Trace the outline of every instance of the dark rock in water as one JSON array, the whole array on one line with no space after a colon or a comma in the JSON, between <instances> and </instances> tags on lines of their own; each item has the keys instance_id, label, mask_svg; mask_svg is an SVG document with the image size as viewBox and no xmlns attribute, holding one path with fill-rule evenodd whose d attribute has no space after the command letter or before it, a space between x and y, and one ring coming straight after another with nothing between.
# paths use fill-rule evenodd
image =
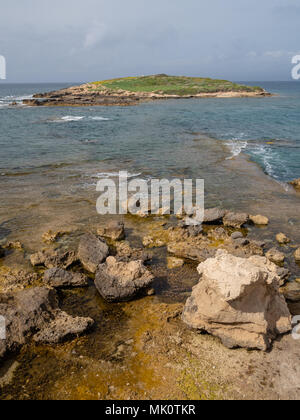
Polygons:
<instances>
[{"instance_id":1,"label":"dark rock in water","mask_svg":"<svg viewBox=\"0 0 300 420\"><path fill-rule=\"evenodd\" d=\"M54 268L58 268L67 269L73 265L78 259L76 255L73 251L66 251L68 252L60 251L44 250L34 254L32 254L30 258L31 264L34 266L44 266L49 269Z\"/></svg>"},{"instance_id":2,"label":"dark rock in water","mask_svg":"<svg viewBox=\"0 0 300 420\"><path fill-rule=\"evenodd\" d=\"M109 249L106 243L98 237L92 234L85 234L81 239L79 244L78 253L78 257L82 264L85 269L91 273L95 273L99 265L103 263L109 254Z\"/></svg>"},{"instance_id":3,"label":"dark rock in water","mask_svg":"<svg viewBox=\"0 0 300 420\"><path fill-rule=\"evenodd\" d=\"M50 286L56 288L80 287L84 287L88 286L88 279L84 274L78 273L69 272L65 270L58 268L53 268L46 271L44 275L44 282Z\"/></svg>"},{"instance_id":4,"label":"dark rock in water","mask_svg":"<svg viewBox=\"0 0 300 420\"><path fill-rule=\"evenodd\" d=\"M244 213L239 213L229 212L224 216L223 221L224 225L228 227L233 227L231 228L239 229L245 225L249 220L249 215Z\"/></svg>"},{"instance_id":5,"label":"dark rock in water","mask_svg":"<svg viewBox=\"0 0 300 420\"><path fill-rule=\"evenodd\" d=\"M103 298L109 302L113 302L128 301L132 299L142 292L146 292L150 287L155 277L147 270L142 261L132 261L128 263L118 262L116 258L112 257L108 257L105 264L100 265L96 273L95 284L97 289Z\"/></svg>"},{"instance_id":6,"label":"dark rock in water","mask_svg":"<svg viewBox=\"0 0 300 420\"><path fill-rule=\"evenodd\" d=\"M97 232L99 236L106 238L108 238L114 241L119 241L124 239L125 238L125 234L124 223L116 221L111 221L106 227L102 227L98 228Z\"/></svg>"},{"instance_id":7,"label":"dark rock in water","mask_svg":"<svg viewBox=\"0 0 300 420\"><path fill-rule=\"evenodd\" d=\"M226 211L218 208L214 208L210 209L206 209L204 213L204 218L203 223L208 224L216 224L222 222L222 220L226 213Z\"/></svg>"},{"instance_id":8,"label":"dark rock in water","mask_svg":"<svg viewBox=\"0 0 300 420\"><path fill-rule=\"evenodd\" d=\"M55 290L42 287L27 289L16 293L0 294L0 314L5 319L6 333L6 340L0 340L0 359L8 353L16 351L23 345L33 338L37 342L60 342L72 336L82 334L93 325L94 321L89 318L73 318L61 311L58 307L58 302Z\"/></svg>"}]
</instances>

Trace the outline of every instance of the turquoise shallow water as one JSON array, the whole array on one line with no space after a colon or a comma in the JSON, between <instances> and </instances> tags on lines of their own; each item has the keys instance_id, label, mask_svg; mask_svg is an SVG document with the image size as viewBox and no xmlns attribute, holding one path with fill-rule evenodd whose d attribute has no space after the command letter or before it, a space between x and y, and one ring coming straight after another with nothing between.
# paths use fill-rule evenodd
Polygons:
<instances>
[{"instance_id":1,"label":"turquoise shallow water","mask_svg":"<svg viewBox=\"0 0 300 420\"><path fill-rule=\"evenodd\" d=\"M218 99L186 100L149 103L127 108L116 107L102 108L32 108L14 109L6 107L11 101L27 97L36 92L57 89L67 85L0 85L0 172L2 176L39 170L46 167L54 168L58 165L72 165L82 171L84 164L93 165L101 172L102 166L109 162L112 168L126 168L135 173L148 173L152 175L172 176L178 171L183 174L198 175L199 166L205 170L206 152L202 151L196 158L183 149L197 132L222 141L227 149L227 160L245 151L266 173L279 181L287 181L300 177L300 83L270 83L254 82L279 95L271 98Z\"/></svg>"}]
</instances>

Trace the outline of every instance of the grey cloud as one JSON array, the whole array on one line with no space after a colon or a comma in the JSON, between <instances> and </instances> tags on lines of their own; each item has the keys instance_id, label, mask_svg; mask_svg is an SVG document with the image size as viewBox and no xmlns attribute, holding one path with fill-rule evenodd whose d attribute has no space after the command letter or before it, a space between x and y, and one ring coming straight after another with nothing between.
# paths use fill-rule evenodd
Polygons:
<instances>
[{"instance_id":1,"label":"grey cloud","mask_svg":"<svg viewBox=\"0 0 300 420\"><path fill-rule=\"evenodd\" d=\"M188 0L184 2L177 0L88 0L12 0L1 5L0 26L0 55L6 56L8 68L8 82L35 81L66 81L75 82L136 74L166 73L209 76L240 80L275 79L285 80L290 78L290 52L299 50L298 25L291 25L291 15L299 15L298 2L293 0L226 0Z\"/></svg>"}]
</instances>

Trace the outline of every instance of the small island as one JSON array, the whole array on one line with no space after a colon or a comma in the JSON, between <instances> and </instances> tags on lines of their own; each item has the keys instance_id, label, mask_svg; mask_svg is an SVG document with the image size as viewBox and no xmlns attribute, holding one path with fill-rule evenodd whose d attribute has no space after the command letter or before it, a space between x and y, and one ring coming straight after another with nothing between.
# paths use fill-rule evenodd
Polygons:
<instances>
[{"instance_id":1,"label":"small island","mask_svg":"<svg viewBox=\"0 0 300 420\"><path fill-rule=\"evenodd\" d=\"M89 106L93 105L104 106L122 105L124 106L135 105L141 102L166 99L199 98L221 98L244 97L262 97L271 95L262 88L243 85L224 80L197 77L169 76L164 74L156 75L136 77L129 77L93 82L52 92L36 94L32 99L23 100L24 105L37 106Z\"/></svg>"}]
</instances>

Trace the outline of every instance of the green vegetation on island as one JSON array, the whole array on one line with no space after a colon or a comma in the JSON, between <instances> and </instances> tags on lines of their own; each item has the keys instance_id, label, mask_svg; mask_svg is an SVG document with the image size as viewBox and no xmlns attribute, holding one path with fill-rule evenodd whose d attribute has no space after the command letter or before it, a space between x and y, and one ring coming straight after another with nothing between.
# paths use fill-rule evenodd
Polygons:
<instances>
[{"instance_id":1,"label":"green vegetation on island","mask_svg":"<svg viewBox=\"0 0 300 420\"><path fill-rule=\"evenodd\" d=\"M90 85L96 86L95 90L101 90L104 88L111 90L121 90L138 93L145 92L166 95L175 95L179 96L205 94L207 93L228 92L263 92L263 88L243 85L224 80L219 80L208 78L177 76L170 76L162 74L158 75L135 77L130 77L94 82Z\"/></svg>"}]
</instances>

